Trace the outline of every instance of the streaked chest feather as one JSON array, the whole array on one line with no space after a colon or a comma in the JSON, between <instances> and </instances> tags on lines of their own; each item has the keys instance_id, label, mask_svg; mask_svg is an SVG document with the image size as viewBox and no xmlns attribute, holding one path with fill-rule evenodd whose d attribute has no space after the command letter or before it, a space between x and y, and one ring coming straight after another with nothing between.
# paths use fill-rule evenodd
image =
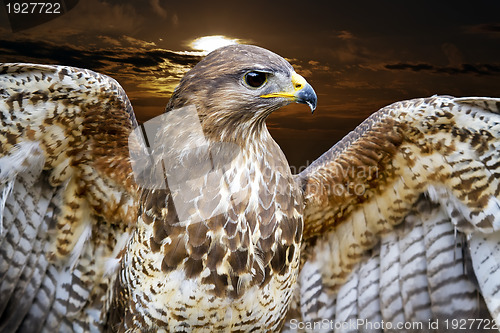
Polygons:
<instances>
[{"instance_id":1,"label":"streaked chest feather","mask_svg":"<svg viewBox=\"0 0 500 333\"><path fill-rule=\"evenodd\" d=\"M259 154L241 152L222 169L214 169L200 177L193 177L181 184L170 184L167 189L145 190L142 197L142 211L139 225L123 261L122 281L130 286L127 314L125 321L125 327L159 327L174 330L184 327L212 330L217 329L247 330L254 326L273 331L279 329L287 311L298 270L299 249L302 235L302 197L289 171L288 165L278 146L273 142L270 146Z\"/></svg>"}]
</instances>

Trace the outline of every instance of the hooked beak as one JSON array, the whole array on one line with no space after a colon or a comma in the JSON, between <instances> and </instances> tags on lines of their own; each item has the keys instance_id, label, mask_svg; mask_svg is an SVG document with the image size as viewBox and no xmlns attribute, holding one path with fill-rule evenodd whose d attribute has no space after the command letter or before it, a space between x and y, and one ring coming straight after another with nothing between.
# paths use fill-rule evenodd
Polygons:
<instances>
[{"instance_id":1,"label":"hooked beak","mask_svg":"<svg viewBox=\"0 0 500 333\"><path fill-rule=\"evenodd\" d=\"M272 93L259 96L265 98L280 97L289 99L297 103L307 104L310 108L313 114L317 104L317 96L314 90L310 84L300 75L294 72L291 79L293 90L291 91L285 91L276 93Z\"/></svg>"}]
</instances>

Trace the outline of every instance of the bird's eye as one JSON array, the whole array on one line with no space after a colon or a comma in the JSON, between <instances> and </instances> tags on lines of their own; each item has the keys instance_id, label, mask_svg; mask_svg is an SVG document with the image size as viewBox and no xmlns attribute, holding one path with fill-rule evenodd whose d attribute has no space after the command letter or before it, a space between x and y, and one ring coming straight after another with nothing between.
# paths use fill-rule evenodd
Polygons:
<instances>
[{"instance_id":1,"label":"bird's eye","mask_svg":"<svg viewBox=\"0 0 500 333\"><path fill-rule=\"evenodd\" d=\"M267 73L255 71L251 71L253 72L248 72L245 76L245 81L250 87L257 88L262 86L267 80Z\"/></svg>"}]
</instances>

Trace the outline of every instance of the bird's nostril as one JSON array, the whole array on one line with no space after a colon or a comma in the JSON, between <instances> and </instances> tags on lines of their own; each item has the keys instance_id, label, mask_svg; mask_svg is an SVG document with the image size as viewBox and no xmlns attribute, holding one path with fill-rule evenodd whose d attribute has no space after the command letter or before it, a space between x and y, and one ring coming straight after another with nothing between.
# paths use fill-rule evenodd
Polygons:
<instances>
[{"instance_id":1,"label":"bird's nostril","mask_svg":"<svg viewBox=\"0 0 500 333\"><path fill-rule=\"evenodd\" d=\"M300 83L299 83L295 85L295 89L298 90L302 88L304 86Z\"/></svg>"}]
</instances>

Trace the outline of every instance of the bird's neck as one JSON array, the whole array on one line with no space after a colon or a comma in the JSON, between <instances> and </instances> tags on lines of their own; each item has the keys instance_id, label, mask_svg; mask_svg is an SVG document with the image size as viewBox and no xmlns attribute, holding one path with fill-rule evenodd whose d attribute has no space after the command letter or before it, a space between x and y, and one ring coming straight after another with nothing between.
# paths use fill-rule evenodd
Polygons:
<instances>
[{"instance_id":1,"label":"bird's neck","mask_svg":"<svg viewBox=\"0 0 500 333\"><path fill-rule=\"evenodd\" d=\"M242 115L227 115L222 112L217 112L206 116L204 115L199 115L204 133L207 139L216 142L231 142L243 147L250 147L259 142L265 143L274 141L269 133L265 123L266 117L259 115L252 114Z\"/></svg>"}]
</instances>

